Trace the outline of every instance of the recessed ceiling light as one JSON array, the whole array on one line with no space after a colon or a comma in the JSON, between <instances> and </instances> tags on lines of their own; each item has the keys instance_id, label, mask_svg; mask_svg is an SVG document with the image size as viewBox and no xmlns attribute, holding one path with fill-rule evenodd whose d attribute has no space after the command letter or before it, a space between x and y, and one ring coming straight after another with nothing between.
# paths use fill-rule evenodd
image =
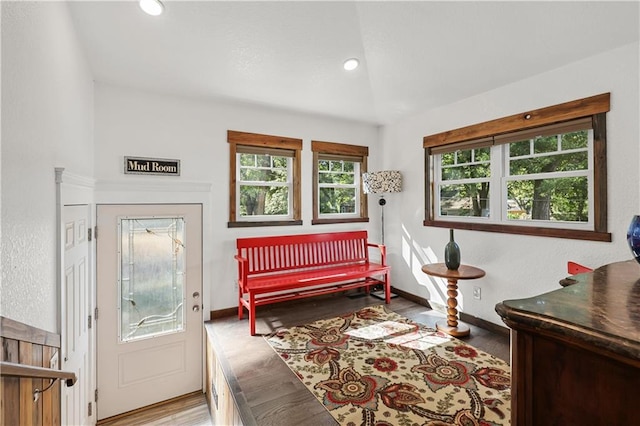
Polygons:
<instances>
[{"instance_id":1,"label":"recessed ceiling light","mask_svg":"<svg viewBox=\"0 0 640 426\"><path fill-rule=\"evenodd\" d=\"M354 70L358 67L359 63L358 59L354 58L349 58L351 59L347 59L344 63L343 66L345 70L350 71Z\"/></svg>"},{"instance_id":2,"label":"recessed ceiling light","mask_svg":"<svg viewBox=\"0 0 640 426\"><path fill-rule=\"evenodd\" d=\"M163 13L164 7L160 0L139 0L139 4L142 10L146 13L152 16L158 16Z\"/></svg>"}]
</instances>

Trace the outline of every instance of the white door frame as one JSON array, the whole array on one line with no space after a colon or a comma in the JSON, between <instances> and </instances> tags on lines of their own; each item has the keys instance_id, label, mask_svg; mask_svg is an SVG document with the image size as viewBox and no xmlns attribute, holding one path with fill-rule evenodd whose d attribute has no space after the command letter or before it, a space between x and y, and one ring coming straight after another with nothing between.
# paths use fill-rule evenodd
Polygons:
<instances>
[{"instance_id":1,"label":"white door frame","mask_svg":"<svg viewBox=\"0 0 640 426\"><path fill-rule=\"evenodd\" d=\"M66 317L66 295L64 291L64 272L65 268L64 249L65 242L63 217L63 209L65 205L89 205L89 222L86 229L94 229L95 208L94 197L94 189L95 183L93 179L67 172L61 167L55 167L56 196L56 268L57 302L57 329L61 337L62 346L67 342ZM92 240L89 244L89 255L87 279L87 287L91 296L88 311L92 316L95 308L96 282L95 277L95 245ZM96 388L95 326L91 326L89 337L89 378L83 378L89 391ZM84 416L80 413L70 416L62 410L63 419L67 417L78 418L88 418L91 425L96 423L96 410L94 398L89 398L92 408L92 414ZM57 368L63 365L64 359L59 359ZM86 411L89 407L79 407ZM66 349L62 348L61 353L65 353ZM61 404L61 410L65 409Z\"/></svg>"}]
</instances>

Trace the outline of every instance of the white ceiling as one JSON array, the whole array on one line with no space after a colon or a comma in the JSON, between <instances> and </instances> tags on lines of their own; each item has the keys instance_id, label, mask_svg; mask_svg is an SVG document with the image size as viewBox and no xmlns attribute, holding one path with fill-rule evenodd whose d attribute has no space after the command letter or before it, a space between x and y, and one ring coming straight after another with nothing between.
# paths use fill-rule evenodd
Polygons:
<instances>
[{"instance_id":1,"label":"white ceiling","mask_svg":"<svg viewBox=\"0 0 640 426\"><path fill-rule=\"evenodd\" d=\"M71 2L70 7L78 35L84 46L96 81L170 94L240 101L386 125L414 112L457 101L640 39L639 1L562 2L418 1L331 2L323 1L232 1L164 1L165 13L157 18L142 13L135 1ZM351 72L343 71L342 62L349 57L359 57L362 66Z\"/></svg>"}]
</instances>

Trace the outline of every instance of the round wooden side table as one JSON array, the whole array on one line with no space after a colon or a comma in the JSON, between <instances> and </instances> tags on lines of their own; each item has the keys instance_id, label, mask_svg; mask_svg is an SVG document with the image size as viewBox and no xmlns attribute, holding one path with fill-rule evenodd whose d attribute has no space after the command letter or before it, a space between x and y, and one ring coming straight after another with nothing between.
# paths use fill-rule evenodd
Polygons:
<instances>
[{"instance_id":1,"label":"round wooden side table","mask_svg":"<svg viewBox=\"0 0 640 426\"><path fill-rule=\"evenodd\" d=\"M447 318L436 322L436 328L441 331L455 337L461 337L470 335L470 328L465 324L458 322L457 298L458 292L458 280L467 280L480 278L485 276L485 271L479 268L473 266L461 264L457 270L449 270L444 263L435 263L422 266L422 271L429 275L447 279L447 294L448 298L447 303Z\"/></svg>"}]
</instances>

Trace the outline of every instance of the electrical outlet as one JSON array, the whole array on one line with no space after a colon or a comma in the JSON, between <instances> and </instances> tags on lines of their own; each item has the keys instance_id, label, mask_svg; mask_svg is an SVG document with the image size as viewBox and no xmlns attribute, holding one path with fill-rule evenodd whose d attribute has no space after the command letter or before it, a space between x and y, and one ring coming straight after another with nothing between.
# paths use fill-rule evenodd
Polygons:
<instances>
[{"instance_id":1,"label":"electrical outlet","mask_svg":"<svg viewBox=\"0 0 640 426\"><path fill-rule=\"evenodd\" d=\"M474 299L480 300L481 298L481 288L477 286L474 286L473 289L473 295Z\"/></svg>"}]
</instances>

